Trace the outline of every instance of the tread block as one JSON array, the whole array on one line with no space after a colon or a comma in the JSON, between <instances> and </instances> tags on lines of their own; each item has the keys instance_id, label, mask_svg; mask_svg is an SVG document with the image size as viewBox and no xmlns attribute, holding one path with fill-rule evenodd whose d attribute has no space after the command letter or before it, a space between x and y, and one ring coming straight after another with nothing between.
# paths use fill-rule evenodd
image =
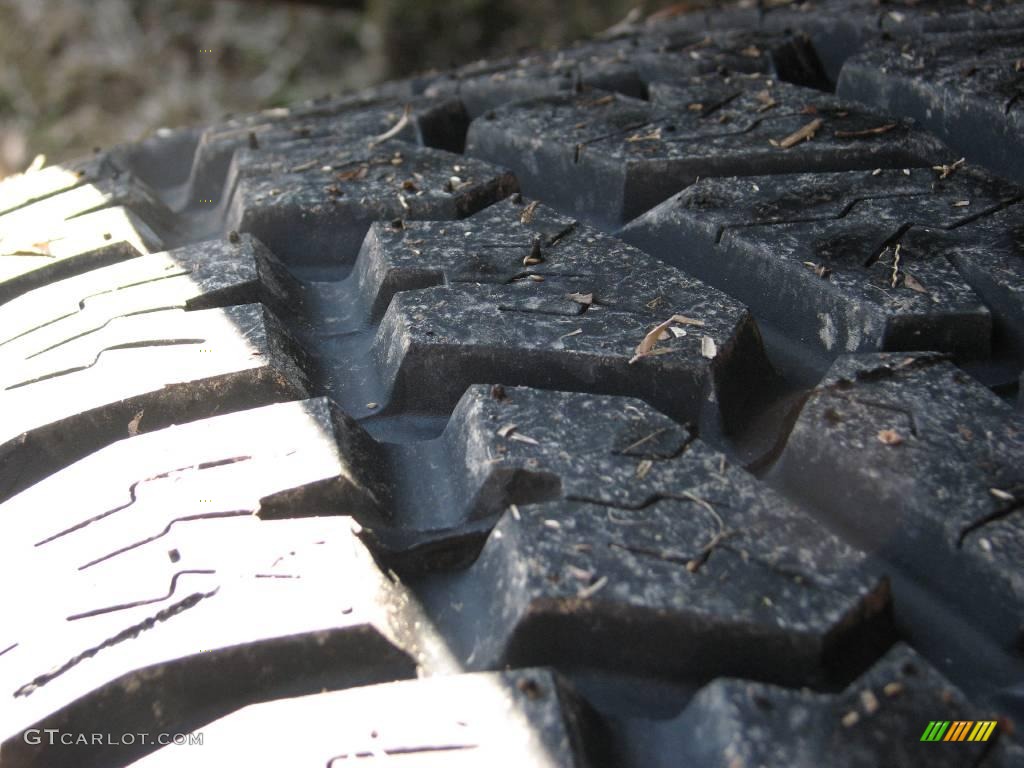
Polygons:
<instances>
[{"instance_id":1,"label":"tread block","mask_svg":"<svg viewBox=\"0 0 1024 768\"><path fill-rule=\"evenodd\" d=\"M495 526L478 560L465 573L423 582L422 591L453 651L470 668L552 663L704 681L721 674L737 674L801 684L819 683L851 663L853 650L867 658L891 641L887 583L871 571L863 556L699 441L691 441L635 400L509 388L507 400L491 407L489 446L481 436L470 441L478 462L491 461L503 470L518 467L559 478L561 490L555 499L509 509ZM585 413L573 436L562 421ZM636 488L628 497L614 488L616 481Z\"/></svg>"},{"instance_id":2,"label":"tread block","mask_svg":"<svg viewBox=\"0 0 1024 768\"><path fill-rule=\"evenodd\" d=\"M260 733L260 749L244 760L248 766L340 766L359 758L390 758L408 766L440 766L519 765L574 768L586 765L576 731L577 712L562 680L545 669L532 669L495 673L464 674L377 685L250 706L203 728L203 747L167 747L132 765L141 768L178 765L183 758L196 767L227 765L238 759L238 748L254 733ZM293 724L303 723L304 737L296 743Z\"/></svg>"},{"instance_id":3,"label":"tread block","mask_svg":"<svg viewBox=\"0 0 1024 768\"><path fill-rule=\"evenodd\" d=\"M652 86L651 103L611 94L592 93L556 96L508 105L472 122L467 139L467 152L513 169L525 193L607 228L615 228L700 178L805 171L831 171L885 167L930 166L951 158L939 143L905 122L811 89L799 88L770 78L714 75L688 79L682 87L665 85ZM813 139L799 140L791 138L814 126Z\"/></svg>"},{"instance_id":4,"label":"tread block","mask_svg":"<svg viewBox=\"0 0 1024 768\"><path fill-rule=\"evenodd\" d=\"M452 219L466 216L518 190L513 175L488 163L436 149L391 140L372 145L366 141L339 146L335 139L309 141L281 151L241 149L235 153L227 185L230 191L226 228L253 233L287 264L344 267L350 266L372 221L406 219Z\"/></svg>"},{"instance_id":5,"label":"tread block","mask_svg":"<svg viewBox=\"0 0 1024 768\"><path fill-rule=\"evenodd\" d=\"M718 768L742 765L828 765L840 768L868 765L935 765L950 768L966 765L1004 765L1003 722L997 724L989 740L940 745L922 741L922 735L932 721L958 722L971 721L971 731L979 721L997 721L995 714L972 703L932 666L902 642L847 688L837 694L821 694L735 679L719 679L702 688L682 713L671 721L660 723L651 738L638 745L628 759L631 765L663 766L689 764Z\"/></svg>"},{"instance_id":6,"label":"tread block","mask_svg":"<svg viewBox=\"0 0 1024 768\"><path fill-rule=\"evenodd\" d=\"M263 245L249 236L240 236L235 243L211 241L166 252L141 256L50 284L27 293L0 306L0 362L9 371L38 353L100 330L116 318L175 308L193 310L261 301L276 308L285 308L295 288L287 282L283 268Z\"/></svg>"},{"instance_id":7,"label":"tread block","mask_svg":"<svg viewBox=\"0 0 1024 768\"><path fill-rule=\"evenodd\" d=\"M61 595L75 587L66 580L93 583L82 572L115 556L147 556L149 545L178 552L179 567L185 567L192 530L202 532L206 520L256 514L262 519L335 514L353 515L373 505L376 482L363 480L367 439L358 426L344 420L324 398L276 404L174 426L114 442L0 504L0 522L4 553L52 574L30 588L54 593L38 605L80 602L87 594ZM7 596L17 602L26 599L23 592ZM286 499L296 505L289 511L280 503ZM60 501L78 495L74 506ZM107 577L126 566L117 563ZM138 574L145 575L144 558ZM74 491L87 488L87 495Z\"/></svg>"},{"instance_id":8,"label":"tread block","mask_svg":"<svg viewBox=\"0 0 1024 768\"><path fill-rule=\"evenodd\" d=\"M517 59L475 62L436 79L424 89L427 96L457 95L473 118L510 102L576 91L600 89L638 98L645 97L649 83L675 80L694 75L716 72L748 73L761 72L809 85L824 86L823 73L809 44L801 38L779 32L719 31L709 35L681 29L663 33L644 30L607 40L589 42L555 52L540 53Z\"/></svg>"},{"instance_id":9,"label":"tread block","mask_svg":"<svg viewBox=\"0 0 1024 768\"><path fill-rule=\"evenodd\" d=\"M130 175L121 173L87 182L72 172L78 183L0 215L0 304L36 287L99 267L162 249L164 236L172 227L171 213L149 188ZM50 168L25 175L46 174Z\"/></svg>"},{"instance_id":10,"label":"tread block","mask_svg":"<svg viewBox=\"0 0 1024 768\"><path fill-rule=\"evenodd\" d=\"M1000 209L1020 199L1021 190L984 174L960 168L947 178L940 168L702 180L626 226L621 236L631 243L747 302L756 316L825 355L886 349L937 349L971 360L988 356L992 341L992 318L986 303L1013 324L1013 314L1024 317L1012 270L997 267L1018 262L1020 246L992 228ZM1001 215L1019 219L1021 206L1015 205ZM762 286L774 286L770 296Z\"/></svg>"},{"instance_id":11,"label":"tread block","mask_svg":"<svg viewBox=\"0 0 1024 768\"><path fill-rule=\"evenodd\" d=\"M115 318L102 328L44 352L3 373L0 395L0 498L6 498L45 475L134 430L144 432L188 420L305 395L308 387L303 353L273 315L259 304L189 312L173 309Z\"/></svg>"},{"instance_id":12,"label":"tread block","mask_svg":"<svg viewBox=\"0 0 1024 768\"><path fill-rule=\"evenodd\" d=\"M1017 411L938 356L923 354L909 355L888 354L840 358L806 402L780 460L779 473L785 486L849 533L867 549L900 566L936 590L1006 648L1020 648L1024 616L1024 583L1019 566L1024 553L1024 524L1019 513L1024 495L1024 425Z\"/></svg>"},{"instance_id":13,"label":"tread block","mask_svg":"<svg viewBox=\"0 0 1024 768\"><path fill-rule=\"evenodd\" d=\"M234 153L239 149L258 147L282 151L311 142L348 143L381 135L394 128L408 106L409 119L395 136L401 140L429 146L435 146L455 152L461 151L468 121L461 104L456 100L375 98L344 97L339 99L315 100L289 108L277 108L235 118L205 130L199 139L188 184L187 203L192 207L199 199L219 196Z\"/></svg>"},{"instance_id":14,"label":"tread block","mask_svg":"<svg viewBox=\"0 0 1024 768\"><path fill-rule=\"evenodd\" d=\"M363 282L363 295L384 294L374 303L377 311L390 300L376 335L374 352L394 408L408 402L423 410L448 411L471 383L487 381L640 396L676 418L697 423L708 433L731 426L743 413L751 391L741 383L753 377L768 383L773 375L763 354L757 329L745 309L732 299L612 238L518 198L463 221L408 223L401 231L377 223L367 239L355 277ZM652 354L637 355L637 347L650 331L676 314L685 317Z\"/></svg>"},{"instance_id":15,"label":"tread block","mask_svg":"<svg viewBox=\"0 0 1024 768\"><path fill-rule=\"evenodd\" d=\"M392 641L392 620L400 620L396 591L353 535L347 518L318 518L266 521L249 516L207 519L181 530L181 548L172 551L159 539L76 574L92 586L78 590L80 612L68 618L45 613L22 626L18 645L0 657L0 678L3 682L4 757L19 765L125 764L159 744L33 745L24 739L25 728L100 731L115 721L120 732L186 732L251 702L414 677L414 661Z\"/></svg>"},{"instance_id":16,"label":"tread block","mask_svg":"<svg viewBox=\"0 0 1024 768\"><path fill-rule=\"evenodd\" d=\"M844 66L837 86L841 96L872 104L893 112L913 117L963 155L1019 182L1024 183L1024 75L1017 65L1024 42L1024 28L973 34L930 35L900 43L881 43L853 57Z\"/></svg>"},{"instance_id":17,"label":"tread block","mask_svg":"<svg viewBox=\"0 0 1024 768\"><path fill-rule=\"evenodd\" d=\"M60 164L31 169L23 173L15 174L0 180L0 215L6 214L40 200L104 178L111 178L119 175L122 171L104 153Z\"/></svg>"}]
</instances>

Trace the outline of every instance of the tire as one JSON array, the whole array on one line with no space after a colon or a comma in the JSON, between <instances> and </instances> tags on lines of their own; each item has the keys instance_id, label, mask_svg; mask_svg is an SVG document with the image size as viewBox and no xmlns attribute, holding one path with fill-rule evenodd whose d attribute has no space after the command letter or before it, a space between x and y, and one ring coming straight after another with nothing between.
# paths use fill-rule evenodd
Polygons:
<instances>
[{"instance_id":1,"label":"tire","mask_svg":"<svg viewBox=\"0 0 1024 768\"><path fill-rule=\"evenodd\" d=\"M155 137L0 182L0 544L5 582L0 648L3 766L341 765L353 759L390 757L409 765L710 766L1024 766L1013 722L1024 724L1024 422L1019 400L1024 362L1024 218L1020 8L916 2L891 10L847 0L809 9L788 6L661 15L565 50L496 61Z\"/></svg>"}]
</instances>

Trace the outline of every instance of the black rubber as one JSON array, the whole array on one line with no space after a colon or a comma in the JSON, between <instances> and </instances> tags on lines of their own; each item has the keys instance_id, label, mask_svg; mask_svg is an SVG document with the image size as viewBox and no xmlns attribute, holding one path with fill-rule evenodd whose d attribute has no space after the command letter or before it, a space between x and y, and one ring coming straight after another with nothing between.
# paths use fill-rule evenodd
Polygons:
<instances>
[{"instance_id":1,"label":"black rubber","mask_svg":"<svg viewBox=\"0 0 1024 768\"><path fill-rule=\"evenodd\" d=\"M0 562L6 587L0 602L0 762L14 766L340 765L386 757L409 765L708 766L1024 766L1024 705L1024 189L1019 6L831 1L660 14L577 46L390 83L366 92L180 130L0 182ZM986 741L922 742L932 721L995 722Z\"/></svg>"}]
</instances>

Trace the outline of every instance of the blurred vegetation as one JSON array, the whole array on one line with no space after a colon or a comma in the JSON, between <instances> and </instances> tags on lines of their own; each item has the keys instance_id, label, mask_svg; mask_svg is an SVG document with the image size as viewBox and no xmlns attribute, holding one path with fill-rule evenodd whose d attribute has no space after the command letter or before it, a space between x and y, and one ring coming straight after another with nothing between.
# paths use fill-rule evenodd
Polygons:
<instances>
[{"instance_id":1,"label":"blurred vegetation","mask_svg":"<svg viewBox=\"0 0 1024 768\"><path fill-rule=\"evenodd\" d=\"M275 106L320 95L364 87L384 79L532 48L557 45L593 34L621 20L632 7L650 4L642 0L508 0L499 4L482 0L368 0L366 11L267 0L0 0L0 176L20 170L41 152L53 163L88 152L93 147L141 138L159 127L213 121L225 114Z\"/></svg>"}]
</instances>

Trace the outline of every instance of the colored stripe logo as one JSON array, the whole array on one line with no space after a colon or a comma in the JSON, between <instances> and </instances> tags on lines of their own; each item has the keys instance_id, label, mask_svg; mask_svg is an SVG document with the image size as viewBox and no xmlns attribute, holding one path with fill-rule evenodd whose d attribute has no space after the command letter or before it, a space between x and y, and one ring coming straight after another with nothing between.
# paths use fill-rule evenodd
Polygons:
<instances>
[{"instance_id":1,"label":"colored stripe logo","mask_svg":"<svg viewBox=\"0 0 1024 768\"><path fill-rule=\"evenodd\" d=\"M988 741L994 731L997 721L930 721L921 737L921 742L952 741L960 742L964 741L981 742Z\"/></svg>"}]
</instances>

